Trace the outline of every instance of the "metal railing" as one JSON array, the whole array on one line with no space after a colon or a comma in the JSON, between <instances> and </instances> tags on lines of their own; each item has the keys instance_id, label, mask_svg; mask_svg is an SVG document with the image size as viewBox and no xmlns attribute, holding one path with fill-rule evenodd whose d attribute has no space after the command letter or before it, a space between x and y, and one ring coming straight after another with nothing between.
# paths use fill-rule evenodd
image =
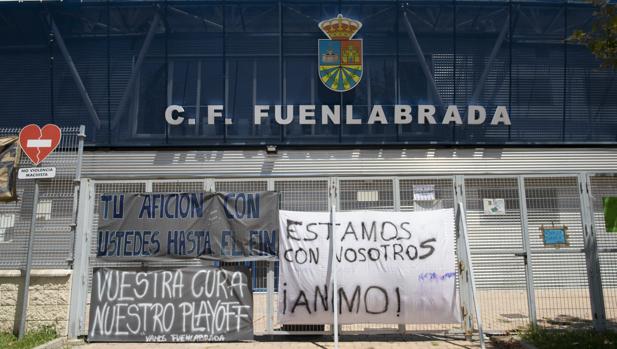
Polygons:
<instances>
[{"instance_id":1,"label":"metal railing","mask_svg":"<svg viewBox=\"0 0 617 349\"><path fill-rule=\"evenodd\" d=\"M0 269L23 269L26 263L31 217L34 209L36 217L35 233L32 244L33 254L33 268L69 268L73 258L73 245L75 221L77 213L78 186L75 181L80 178L84 135L84 127L61 128L62 134L61 140L56 150L47 157L41 165L56 168L56 178L39 180L39 199L34 208L34 180L18 180L16 184L18 197L17 201L0 204ZM16 128L0 129L0 136L19 134L20 129ZM34 166L28 157L22 154L19 167L30 167Z\"/></svg>"}]
</instances>

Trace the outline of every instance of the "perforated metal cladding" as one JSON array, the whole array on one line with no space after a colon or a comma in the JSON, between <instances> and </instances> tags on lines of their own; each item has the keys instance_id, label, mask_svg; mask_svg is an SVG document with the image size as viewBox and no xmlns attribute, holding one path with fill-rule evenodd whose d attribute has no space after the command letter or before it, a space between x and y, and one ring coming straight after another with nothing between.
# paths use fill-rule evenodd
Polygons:
<instances>
[{"instance_id":1,"label":"perforated metal cladding","mask_svg":"<svg viewBox=\"0 0 617 349\"><path fill-rule=\"evenodd\" d=\"M473 176L492 174L496 176L518 174L555 174L556 169L562 169L570 173L587 171L612 173L617 171L617 149L609 147L599 148L448 148L358 149L318 150L280 149L277 154L269 155L263 150L191 150L87 151L84 155L84 177L99 179L123 179L127 176L173 178L177 176L203 177L251 181L257 178L274 177L282 179L303 177L324 178L338 176L342 179L361 174L368 179L382 179L387 176L449 176L456 174Z\"/></svg>"},{"instance_id":2,"label":"perforated metal cladding","mask_svg":"<svg viewBox=\"0 0 617 349\"><path fill-rule=\"evenodd\" d=\"M275 183L275 191L280 192L281 209L285 210L304 211L329 211L329 195L328 180L277 180Z\"/></svg>"},{"instance_id":3,"label":"perforated metal cladding","mask_svg":"<svg viewBox=\"0 0 617 349\"><path fill-rule=\"evenodd\" d=\"M204 191L204 181L156 181L152 183L152 192L185 192Z\"/></svg>"},{"instance_id":4,"label":"perforated metal cladding","mask_svg":"<svg viewBox=\"0 0 617 349\"><path fill-rule=\"evenodd\" d=\"M245 181L239 180L232 180L228 181L224 180L216 180L215 185L216 191L223 192L239 192L243 191L248 192L267 191L267 181L263 180L249 180Z\"/></svg>"},{"instance_id":5,"label":"perforated metal cladding","mask_svg":"<svg viewBox=\"0 0 617 349\"><path fill-rule=\"evenodd\" d=\"M39 203L37 209L37 219L33 239L33 268L67 268L73 255L72 250L73 234L70 226L74 223L73 212L73 202L75 186L76 170L78 163L79 127L62 128L62 137L58 148L46 159L39 165L43 167L56 167L56 178L39 180ZM0 241L0 269L16 269L25 267L28 240L30 233L30 225L33 206L34 180L18 180L16 184L18 195L18 200L10 203L0 203L0 214L3 218L4 241ZM33 167L32 163L23 152L19 166L23 168ZM20 129L0 129L0 136L19 134Z\"/></svg>"},{"instance_id":6,"label":"perforated metal cladding","mask_svg":"<svg viewBox=\"0 0 617 349\"><path fill-rule=\"evenodd\" d=\"M594 7L574 1L497 1L483 2L461 1L397 2L382 0L350 3L298 2L294 0L249 2L162 1L84 1L80 6L35 4L3 4L3 14L16 20L2 23L0 69L2 94L0 100L1 127L27 116L29 122L86 123L90 144L100 146L236 145L274 143L355 145L360 144L512 144L615 143L616 84L610 70L598 69L598 63L585 47L578 47L566 40L575 28L589 28ZM489 120L496 105L507 105L513 126L471 126L425 127L414 122L408 125L362 125L334 127L292 125L282 126L269 122L256 125L251 121L253 104L317 105L340 103L339 95L326 89L316 77L315 43L322 36L315 19L333 18L340 12L364 23L357 37L364 39L365 75L352 93L345 96L345 104L358 106L358 117L367 118L366 106L380 103L389 111L395 103L438 103L438 99L463 109L472 102L487 107ZM97 126L85 105L57 40L50 40L48 19L55 21L102 125ZM163 118L156 118L168 104L182 105L196 117L197 125L168 128ZM235 120L231 126L220 121L206 126L206 105L225 104L225 114ZM155 35L146 50L142 67L135 66L151 24ZM419 52L407 31L407 19L414 30ZM135 85L127 89L132 73L139 70ZM131 103L120 104L127 90ZM29 23L27 31L16 23Z\"/></svg>"},{"instance_id":7,"label":"perforated metal cladding","mask_svg":"<svg viewBox=\"0 0 617 349\"><path fill-rule=\"evenodd\" d=\"M369 180L351 179L340 179L339 186L340 205L339 210L355 210L370 209L385 210L394 208L393 183L392 179L373 179ZM366 201L359 200L359 192L377 192L377 197L373 194L366 195Z\"/></svg>"},{"instance_id":8,"label":"perforated metal cladding","mask_svg":"<svg viewBox=\"0 0 617 349\"><path fill-rule=\"evenodd\" d=\"M453 183L452 179L400 179L399 183L400 191L400 211L415 211L416 207L414 199L414 185L421 185L419 186L428 185L434 187L435 199L437 207L434 208L454 208L454 200Z\"/></svg>"},{"instance_id":9,"label":"perforated metal cladding","mask_svg":"<svg viewBox=\"0 0 617 349\"><path fill-rule=\"evenodd\" d=\"M506 251L519 251L523 249L517 178L471 178L465 180L466 213L468 228L470 232L470 242L472 253L492 252L497 250ZM505 203L505 214L497 214L493 215L485 213L484 199L503 199Z\"/></svg>"}]
</instances>

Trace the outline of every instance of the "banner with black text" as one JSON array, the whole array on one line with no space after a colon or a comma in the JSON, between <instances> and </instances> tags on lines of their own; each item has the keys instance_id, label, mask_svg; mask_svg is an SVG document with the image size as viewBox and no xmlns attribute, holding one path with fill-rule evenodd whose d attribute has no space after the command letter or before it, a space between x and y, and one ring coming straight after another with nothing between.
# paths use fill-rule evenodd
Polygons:
<instances>
[{"instance_id":1,"label":"banner with black text","mask_svg":"<svg viewBox=\"0 0 617 349\"><path fill-rule=\"evenodd\" d=\"M276 256L278 223L278 194L274 192L232 192L218 193L196 192L181 192L177 193L112 193L99 195L99 219L97 239L97 257L108 259L141 259L169 257L174 258L196 258L232 261L270 259Z\"/></svg>"},{"instance_id":2,"label":"banner with black text","mask_svg":"<svg viewBox=\"0 0 617 349\"><path fill-rule=\"evenodd\" d=\"M454 214L451 208L430 211L414 212L354 211L350 212L336 212L333 247L329 237L330 217L329 212L305 212L279 211L280 227L279 256L280 262L278 320L284 324L329 324L333 322L332 257L337 265L339 324L360 323L457 323L461 321L458 293L456 287L456 269L454 229Z\"/></svg>"}]
</instances>

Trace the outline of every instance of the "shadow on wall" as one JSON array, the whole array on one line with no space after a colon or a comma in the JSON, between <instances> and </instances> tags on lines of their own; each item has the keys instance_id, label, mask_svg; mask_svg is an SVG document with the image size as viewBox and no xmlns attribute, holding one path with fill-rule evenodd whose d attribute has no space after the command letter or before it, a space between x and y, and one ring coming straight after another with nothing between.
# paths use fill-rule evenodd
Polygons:
<instances>
[{"instance_id":1,"label":"shadow on wall","mask_svg":"<svg viewBox=\"0 0 617 349\"><path fill-rule=\"evenodd\" d=\"M351 149L329 150L315 149L308 150L292 149L280 150L275 153L268 153L263 150L223 150L163 151L152 154L153 158L138 156L144 160L143 166L171 173L176 170L175 166L187 166L187 173L192 170L197 171L199 175L215 175L219 173L227 173L235 168L238 174L268 176L276 173L276 167L283 168L287 165L299 164L304 167L308 163L315 165L304 174L314 174L321 167L330 172L335 173L344 168L346 164L359 165L353 161L370 162L381 167L379 161L384 160L398 161L400 165L405 165L405 161L413 160L422 162L426 164L433 159L445 161L452 160L464 161L469 166L469 161L500 160L503 156L503 149L468 148L459 149L445 148L434 148L432 149ZM340 163L332 163L333 159Z\"/></svg>"},{"instance_id":2,"label":"shadow on wall","mask_svg":"<svg viewBox=\"0 0 617 349\"><path fill-rule=\"evenodd\" d=\"M272 161L280 159L291 160L312 159L338 159L342 160L357 159L371 159L390 158L394 159L407 158L427 159L434 158L469 158L500 159L504 151L500 148L493 149L477 148L434 148L432 149L374 149L324 150L281 150L274 154L268 154L264 151L260 150L247 151L243 150L217 150L162 152L157 152L153 161L153 165L166 165L186 163L207 162L227 159L250 160L256 160L271 159Z\"/></svg>"}]
</instances>

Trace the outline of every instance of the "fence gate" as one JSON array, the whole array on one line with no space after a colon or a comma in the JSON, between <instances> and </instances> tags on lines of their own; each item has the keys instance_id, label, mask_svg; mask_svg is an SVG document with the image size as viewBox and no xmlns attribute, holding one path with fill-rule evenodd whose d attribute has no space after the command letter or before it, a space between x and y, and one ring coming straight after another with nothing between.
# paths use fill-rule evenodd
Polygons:
<instances>
[{"instance_id":1,"label":"fence gate","mask_svg":"<svg viewBox=\"0 0 617 349\"><path fill-rule=\"evenodd\" d=\"M477 293L485 330L500 332L514 329L529 323L533 309L530 305L533 288L528 283L527 271L528 263L526 256L527 248L521 207L524 205L519 190L519 177L501 177L497 178L483 177L464 179L465 204L468 233L473 265L475 270ZM505 211L492 214L485 212L485 200L504 199Z\"/></svg>"},{"instance_id":2,"label":"fence gate","mask_svg":"<svg viewBox=\"0 0 617 349\"><path fill-rule=\"evenodd\" d=\"M535 289L535 301L539 325L553 327L578 325L591 326L591 311L588 280L585 255L580 191L577 177L526 177L524 183L526 200L529 237L533 270L533 282ZM558 248L545 246L541 234L541 226L567 226L568 246Z\"/></svg>"}]
</instances>

